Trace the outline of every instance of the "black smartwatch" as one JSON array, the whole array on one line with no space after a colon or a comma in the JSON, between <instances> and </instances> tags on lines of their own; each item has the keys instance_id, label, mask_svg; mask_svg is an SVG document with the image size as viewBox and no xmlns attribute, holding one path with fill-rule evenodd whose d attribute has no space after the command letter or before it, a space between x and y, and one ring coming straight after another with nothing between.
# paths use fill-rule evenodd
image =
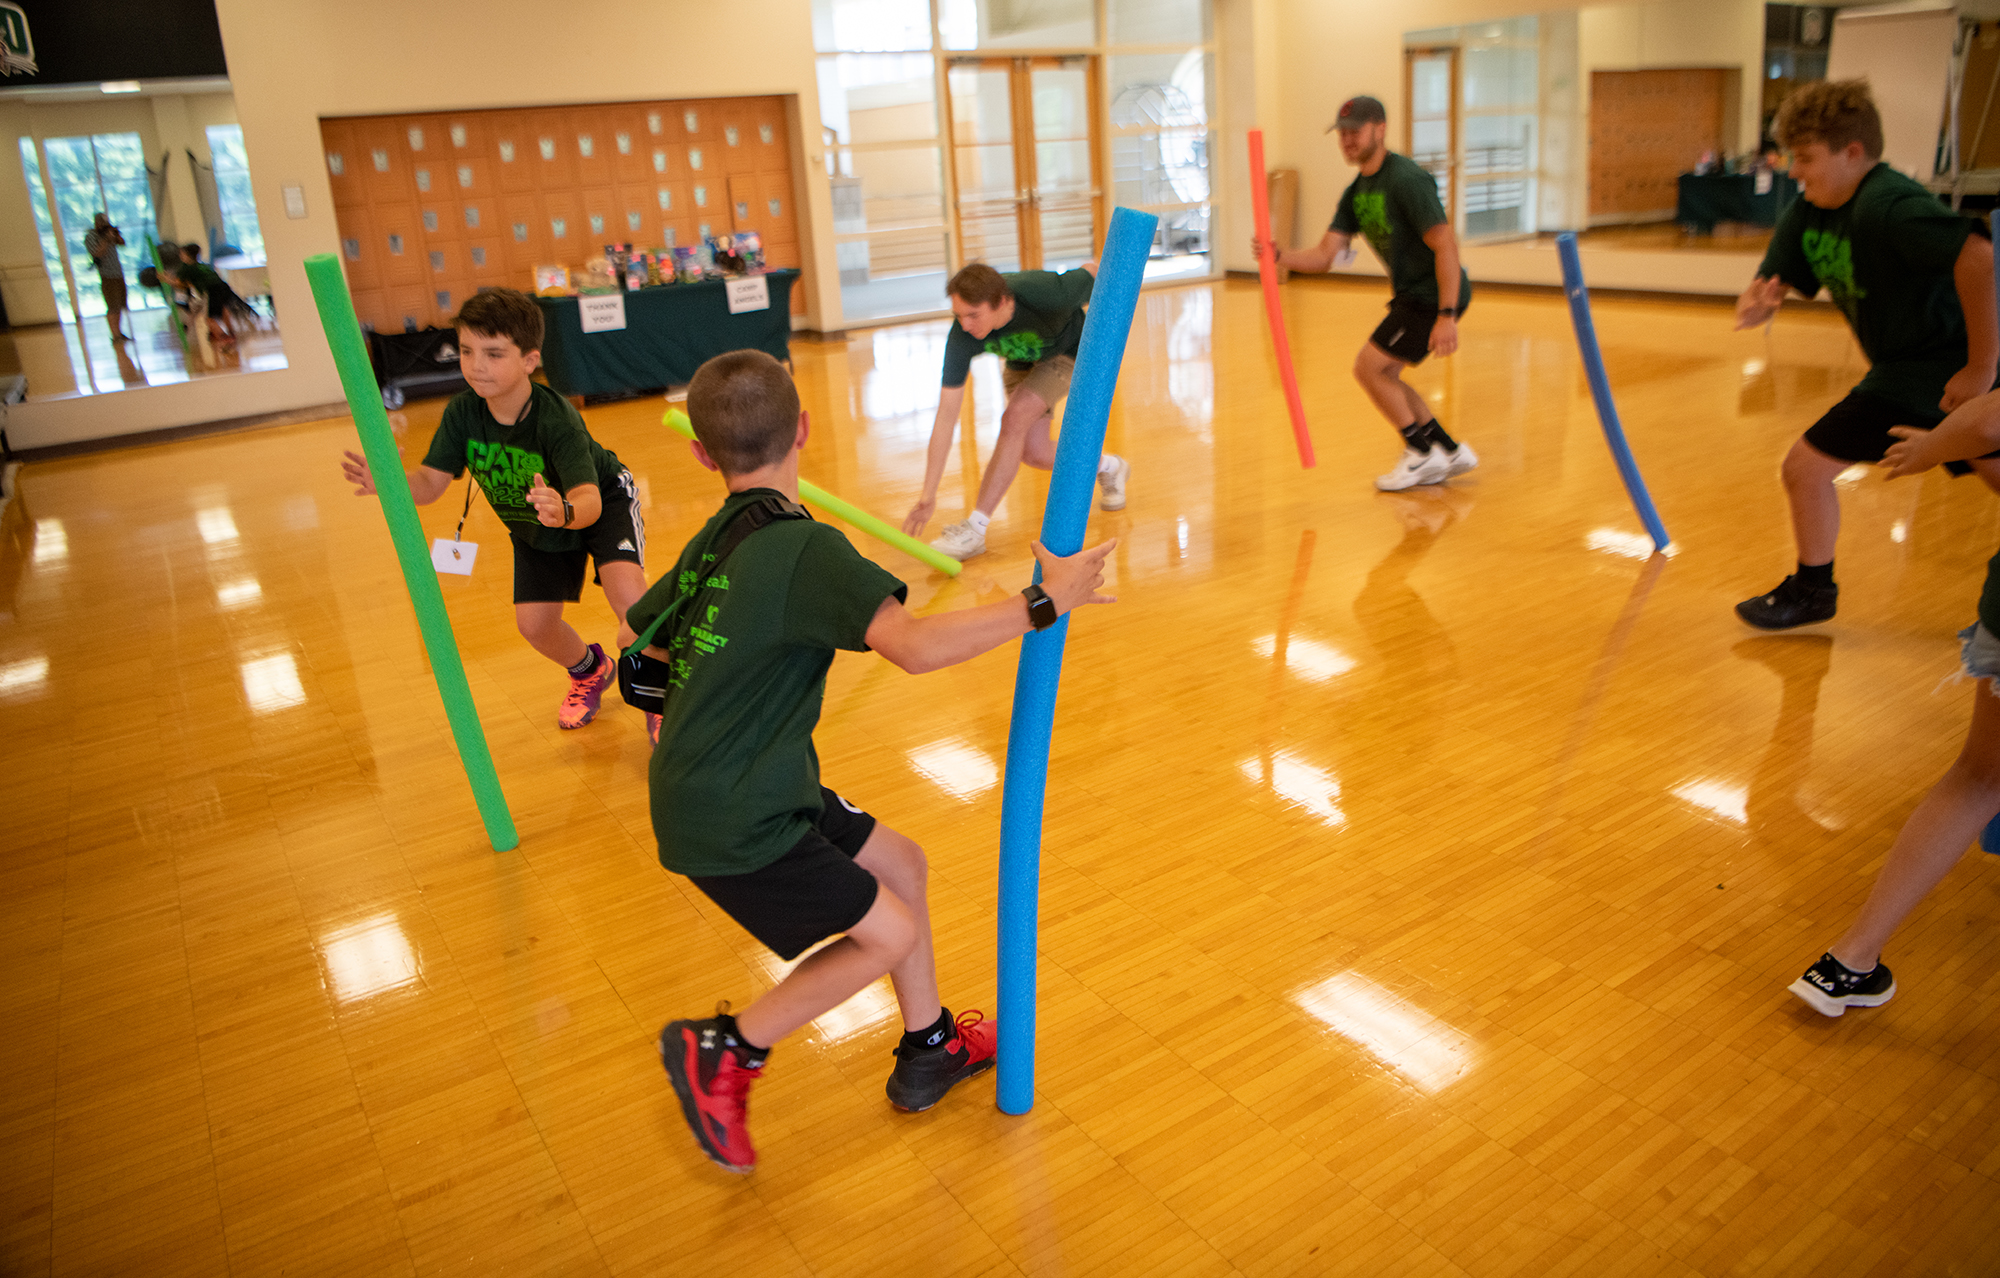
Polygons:
<instances>
[{"instance_id":1,"label":"black smartwatch","mask_svg":"<svg viewBox=\"0 0 2000 1278\"><path fill-rule=\"evenodd\" d=\"M1031 584L1021 592L1028 602L1029 619L1033 628L1038 631L1043 630L1054 624L1058 618L1058 611L1054 602L1040 584Z\"/></svg>"},{"instance_id":2,"label":"black smartwatch","mask_svg":"<svg viewBox=\"0 0 2000 1278\"><path fill-rule=\"evenodd\" d=\"M1439 307L1436 314L1441 317L1450 317L1456 319L1459 315L1462 307Z\"/></svg>"},{"instance_id":3,"label":"black smartwatch","mask_svg":"<svg viewBox=\"0 0 2000 1278\"><path fill-rule=\"evenodd\" d=\"M574 506L565 495L562 499L564 518L561 526L567 528L573 520L574 514Z\"/></svg>"}]
</instances>

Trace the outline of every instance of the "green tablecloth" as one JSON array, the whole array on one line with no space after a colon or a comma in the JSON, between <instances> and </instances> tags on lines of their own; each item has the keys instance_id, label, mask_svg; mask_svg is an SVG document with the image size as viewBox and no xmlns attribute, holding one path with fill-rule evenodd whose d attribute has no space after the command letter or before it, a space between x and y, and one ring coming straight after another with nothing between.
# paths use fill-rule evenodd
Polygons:
<instances>
[{"instance_id":1,"label":"green tablecloth","mask_svg":"<svg viewBox=\"0 0 2000 1278\"><path fill-rule=\"evenodd\" d=\"M1752 174L1681 175L1679 179L1676 221L1703 234L1712 233L1717 222L1728 221L1769 227L1775 225L1779 215L1798 194L1798 184L1786 174L1773 173L1770 191L1762 195L1756 193L1756 176Z\"/></svg>"},{"instance_id":2,"label":"green tablecloth","mask_svg":"<svg viewBox=\"0 0 2000 1278\"><path fill-rule=\"evenodd\" d=\"M546 323L542 361L551 387L566 395L603 395L641 392L687 383L703 362L716 355L745 348L761 350L781 360L789 360L790 292L800 273L792 268L768 271L769 309L731 315L723 281L660 286L625 294L626 328L587 334L582 331L578 298L538 298Z\"/></svg>"}]
</instances>

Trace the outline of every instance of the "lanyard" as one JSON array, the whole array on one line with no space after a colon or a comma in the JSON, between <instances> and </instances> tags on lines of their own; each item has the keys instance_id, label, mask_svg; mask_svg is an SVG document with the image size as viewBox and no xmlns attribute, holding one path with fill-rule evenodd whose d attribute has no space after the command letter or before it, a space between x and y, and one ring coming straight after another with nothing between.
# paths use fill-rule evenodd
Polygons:
<instances>
[{"instance_id":1,"label":"lanyard","mask_svg":"<svg viewBox=\"0 0 2000 1278\"><path fill-rule=\"evenodd\" d=\"M468 466L465 502L453 541L462 543L464 522L469 515L471 497L476 483ZM517 430L533 406L533 388L531 384L529 396L512 426ZM490 438L486 438L483 431L481 443L491 444Z\"/></svg>"}]
</instances>

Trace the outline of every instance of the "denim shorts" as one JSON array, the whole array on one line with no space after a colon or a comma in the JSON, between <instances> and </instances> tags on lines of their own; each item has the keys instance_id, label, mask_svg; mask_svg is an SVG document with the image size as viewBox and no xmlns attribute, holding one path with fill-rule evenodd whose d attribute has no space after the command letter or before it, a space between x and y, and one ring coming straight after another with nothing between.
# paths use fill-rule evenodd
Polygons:
<instances>
[{"instance_id":1,"label":"denim shorts","mask_svg":"<svg viewBox=\"0 0 2000 1278\"><path fill-rule=\"evenodd\" d=\"M1978 622L1960 632L1962 669L1967 677L1978 679L2000 678L2000 639ZM2000 685L1995 685L1996 691L2000 691Z\"/></svg>"}]
</instances>

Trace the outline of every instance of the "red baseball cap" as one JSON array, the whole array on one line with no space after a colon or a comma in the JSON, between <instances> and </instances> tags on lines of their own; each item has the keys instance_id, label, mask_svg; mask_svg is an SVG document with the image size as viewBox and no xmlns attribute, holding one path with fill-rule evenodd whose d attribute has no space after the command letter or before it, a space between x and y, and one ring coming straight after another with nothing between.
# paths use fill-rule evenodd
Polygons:
<instances>
[{"instance_id":1,"label":"red baseball cap","mask_svg":"<svg viewBox=\"0 0 2000 1278\"><path fill-rule=\"evenodd\" d=\"M1386 111L1382 103L1372 96L1360 95L1349 99L1341 105L1336 121L1325 131L1330 132L1336 129L1356 128L1368 123L1386 122Z\"/></svg>"}]
</instances>

